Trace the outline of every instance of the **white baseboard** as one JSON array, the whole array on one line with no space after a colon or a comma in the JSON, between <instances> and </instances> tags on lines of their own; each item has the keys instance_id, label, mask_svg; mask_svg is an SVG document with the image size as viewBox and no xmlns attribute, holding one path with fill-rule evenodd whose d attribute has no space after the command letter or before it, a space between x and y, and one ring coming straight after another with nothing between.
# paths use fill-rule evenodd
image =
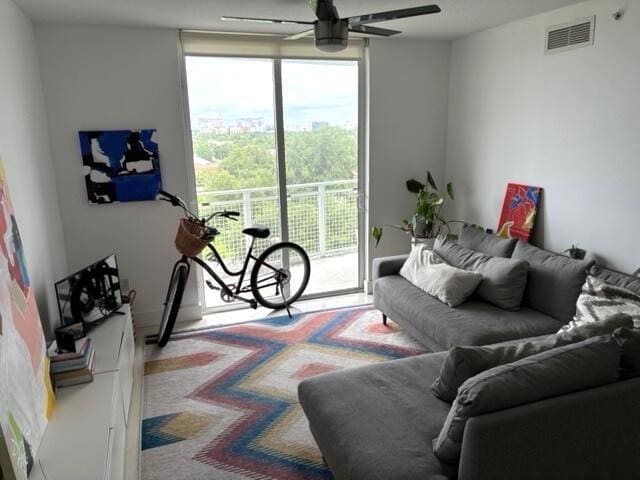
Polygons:
<instances>
[{"instance_id":1,"label":"white baseboard","mask_svg":"<svg viewBox=\"0 0 640 480\"><path fill-rule=\"evenodd\" d=\"M159 326L163 310L164 309L154 309L156 310L142 311L134 310L135 322L137 327L146 327ZM202 307L199 305L183 305L180 310L177 321L179 322L190 321L197 321L202 319Z\"/></svg>"}]
</instances>

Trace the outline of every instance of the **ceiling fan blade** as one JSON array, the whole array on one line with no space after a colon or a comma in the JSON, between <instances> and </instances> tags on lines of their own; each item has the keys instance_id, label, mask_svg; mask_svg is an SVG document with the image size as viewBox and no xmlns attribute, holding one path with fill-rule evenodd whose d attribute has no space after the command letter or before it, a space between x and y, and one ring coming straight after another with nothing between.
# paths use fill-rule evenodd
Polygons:
<instances>
[{"instance_id":1,"label":"ceiling fan blade","mask_svg":"<svg viewBox=\"0 0 640 480\"><path fill-rule=\"evenodd\" d=\"M437 13L441 12L440 6L433 4L435 5L430 5L410 8L363 15L355 16L348 18L350 26L354 26L368 24L372 23L417 16Z\"/></svg>"},{"instance_id":2,"label":"ceiling fan blade","mask_svg":"<svg viewBox=\"0 0 640 480\"><path fill-rule=\"evenodd\" d=\"M402 32L395 30L386 29L364 25L358 25L349 27L349 31L357 33L362 33L366 34L382 36L387 37L402 33Z\"/></svg>"},{"instance_id":3,"label":"ceiling fan blade","mask_svg":"<svg viewBox=\"0 0 640 480\"><path fill-rule=\"evenodd\" d=\"M290 24L313 25L314 22L305 21L289 20L276 19L256 18L244 17L224 16L220 16L221 20L226 21L237 21L246 22L265 23Z\"/></svg>"},{"instance_id":4,"label":"ceiling fan blade","mask_svg":"<svg viewBox=\"0 0 640 480\"><path fill-rule=\"evenodd\" d=\"M310 29L302 32L285 37L284 40L295 40L303 38L310 36L314 34L314 29Z\"/></svg>"}]
</instances>

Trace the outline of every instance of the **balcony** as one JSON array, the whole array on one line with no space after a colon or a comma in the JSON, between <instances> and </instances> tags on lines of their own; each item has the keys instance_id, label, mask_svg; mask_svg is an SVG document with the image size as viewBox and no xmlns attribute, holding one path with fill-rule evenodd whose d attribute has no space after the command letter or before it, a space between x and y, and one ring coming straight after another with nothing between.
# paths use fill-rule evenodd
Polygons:
<instances>
[{"instance_id":1,"label":"balcony","mask_svg":"<svg viewBox=\"0 0 640 480\"><path fill-rule=\"evenodd\" d=\"M289 234L290 240L301 245L311 258L311 278L306 293L319 293L356 287L358 283L358 201L357 179L292 185L287 186L287 199ZM221 232L214 242L224 261L238 269L251 241L250 237L241 234L242 229L253 224L264 224L272 230L269 239L256 241L257 252L280 240L279 204L277 187L267 187L238 190L218 191L197 191L199 216L205 216L214 211L233 210L241 213L238 222L226 221L215 225ZM218 292L205 288L206 306L210 308L221 304Z\"/></svg>"}]
</instances>

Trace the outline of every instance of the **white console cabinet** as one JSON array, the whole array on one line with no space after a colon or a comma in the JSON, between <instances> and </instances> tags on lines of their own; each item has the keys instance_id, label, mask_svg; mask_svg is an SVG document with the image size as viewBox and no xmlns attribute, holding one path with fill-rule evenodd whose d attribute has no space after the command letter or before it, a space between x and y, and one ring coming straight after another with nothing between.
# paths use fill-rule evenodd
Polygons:
<instances>
[{"instance_id":1,"label":"white console cabinet","mask_svg":"<svg viewBox=\"0 0 640 480\"><path fill-rule=\"evenodd\" d=\"M92 339L96 352L94 380L90 383L57 389L55 409L47 427L28 480L121 480L124 476L125 436L133 384L133 365L135 345L133 334L131 314L128 304L119 309L123 314L114 314L88 334Z\"/></svg>"}]
</instances>

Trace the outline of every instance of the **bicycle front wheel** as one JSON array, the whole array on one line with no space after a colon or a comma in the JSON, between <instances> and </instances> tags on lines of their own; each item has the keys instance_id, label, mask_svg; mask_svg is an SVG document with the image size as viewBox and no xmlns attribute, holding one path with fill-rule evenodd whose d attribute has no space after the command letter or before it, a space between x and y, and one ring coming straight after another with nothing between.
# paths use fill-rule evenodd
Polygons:
<instances>
[{"instance_id":1,"label":"bicycle front wheel","mask_svg":"<svg viewBox=\"0 0 640 480\"><path fill-rule=\"evenodd\" d=\"M164 347L168 342L173 330L181 304L184 291L186 286L189 270L189 266L185 263L178 263L173 272L166 297L162 318L158 334L158 338L157 342L160 347Z\"/></svg>"},{"instance_id":2,"label":"bicycle front wheel","mask_svg":"<svg viewBox=\"0 0 640 480\"><path fill-rule=\"evenodd\" d=\"M309 257L301 246L290 242L282 242L273 245L265 250L258 258L252 270L250 281L251 290L256 301L267 308L276 309L284 308L292 304L302 295L308 284L310 273L310 264Z\"/></svg>"}]
</instances>

